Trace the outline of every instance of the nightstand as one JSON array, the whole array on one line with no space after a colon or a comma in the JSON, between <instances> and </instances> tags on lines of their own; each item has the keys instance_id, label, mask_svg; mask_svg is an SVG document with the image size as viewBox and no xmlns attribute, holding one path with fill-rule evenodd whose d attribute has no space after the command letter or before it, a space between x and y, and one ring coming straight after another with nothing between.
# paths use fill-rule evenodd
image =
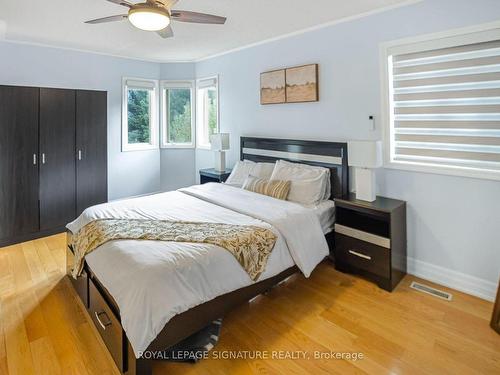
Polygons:
<instances>
[{"instance_id":1,"label":"nightstand","mask_svg":"<svg viewBox=\"0 0 500 375\"><path fill-rule=\"evenodd\" d=\"M406 211L406 202L378 196L374 202L368 202L356 199L355 195L351 194L345 199L335 199L336 216L335 231L335 243L333 256L336 269L342 272L357 273L375 282L383 289L390 291L394 289L406 273L407 267Z\"/></svg>"},{"instance_id":2,"label":"nightstand","mask_svg":"<svg viewBox=\"0 0 500 375\"><path fill-rule=\"evenodd\" d=\"M202 169L199 171L200 175L200 184L204 184L210 182L215 182L219 183L221 182L225 182L226 180L229 176L231 172L231 169L227 169L224 171L216 171L215 169L211 168L209 169Z\"/></svg>"},{"instance_id":3,"label":"nightstand","mask_svg":"<svg viewBox=\"0 0 500 375\"><path fill-rule=\"evenodd\" d=\"M494 309L491 321L491 326L496 332L500 334L500 282L497 293L496 300L494 307Z\"/></svg>"}]
</instances>

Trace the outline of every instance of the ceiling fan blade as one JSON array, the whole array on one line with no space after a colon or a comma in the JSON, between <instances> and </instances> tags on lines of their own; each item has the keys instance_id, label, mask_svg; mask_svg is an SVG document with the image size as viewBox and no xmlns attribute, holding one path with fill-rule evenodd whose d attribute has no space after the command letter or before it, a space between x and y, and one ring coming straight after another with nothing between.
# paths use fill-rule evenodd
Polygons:
<instances>
[{"instance_id":1,"label":"ceiling fan blade","mask_svg":"<svg viewBox=\"0 0 500 375\"><path fill-rule=\"evenodd\" d=\"M135 4L130 3L129 1L123 0L106 0L106 1L114 3L118 5L120 5L125 6L130 8Z\"/></svg>"},{"instance_id":2,"label":"ceiling fan blade","mask_svg":"<svg viewBox=\"0 0 500 375\"><path fill-rule=\"evenodd\" d=\"M165 28L161 30L157 31L157 34L163 38L169 38L174 36L173 31L171 27L171 25L170 25Z\"/></svg>"},{"instance_id":3,"label":"ceiling fan blade","mask_svg":"<svg viewBox=\"0 0 500 375\"><path fill-rule=\"evenodd\" d=\"M171 15L172 19L177 21L184 22L196 23L213 24L223 24L226 22L226 18L224 17L207 14L195 12L178 10L172 10Z\"/></svg>"},{"instance_id":4,"label":"ceiling fan blade","mask_svg":"<svg viewBox=\"0 0 500 375\"><path fill-rule=\"evenodd\" d=\"M179 0L146 0L147 3L157 6L162 6L168 9L169 9L176 4ZM108 0L111 1L113 0Z\"/></svg>"},{"instance_id":5,"label":"ceiling fan blade","mask_svg":"<svg viewBox=\"0 0 500 375\"><path fill-rule=\"evenodd\" d=\"M97 24L111 22L117 21L121 21L126 19L129 17L126 15L116 15L114 16L110 16L96 19L87 21L84 22L87 24Z\"/></svg>"},{"instance_id":6,"label":"ceiling fan blade","mask_svg":"<svg viewBox=\"0 0 500 375\"><path fill-rule=\"evenodd\" d=\"M166 8L171 9L171 7L172 7L180 0L163 0L164 3Z\"/></svg>"}]
</instances>

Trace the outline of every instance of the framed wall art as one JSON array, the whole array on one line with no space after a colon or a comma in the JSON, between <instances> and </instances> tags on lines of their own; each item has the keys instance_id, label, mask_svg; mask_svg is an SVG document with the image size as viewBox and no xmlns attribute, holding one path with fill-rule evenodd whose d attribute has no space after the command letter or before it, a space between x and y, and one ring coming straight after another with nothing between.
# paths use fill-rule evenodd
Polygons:
<instances>
[{"instance_id":1,"label":"framed wall art","mask_svg":"<svg viewBox=\"0 0 500 375\"><path fill-rule=\"evenodd\" d=\"M310 102L319 101L318 78L318 64L311 64L297 67L287 68L285 72L286 80L286 102L289 103Z\"/></svg>"},{"instance_id":2,"label":"framed wall art","mask_svg":"<svg viewBox=\"0 0 500 375\"><path fill-rule=\"evenodd\" d=\"M285 69L280 69L282 70L278 70L261 73L260 80L260 98L261 104L278 104L286 102L285 73Z\"/></svg>"}]
</instances>

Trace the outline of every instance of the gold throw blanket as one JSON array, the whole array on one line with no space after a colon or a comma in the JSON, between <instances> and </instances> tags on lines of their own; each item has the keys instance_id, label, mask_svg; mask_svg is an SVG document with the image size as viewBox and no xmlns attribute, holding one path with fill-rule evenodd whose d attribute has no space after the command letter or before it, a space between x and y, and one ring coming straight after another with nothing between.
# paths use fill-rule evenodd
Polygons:
<instances>
[{"instance_id":1,"label":"gold throw blanket","mask_svg":"<svg viewBox=\"0 0 500 375\"><path fill-rule=\"evenodd\" d=\"M109 241L126 239L153 240L179 242L206 243L219 246L229 251L236 259L254 281L258 278L265 269L269 255L274 247L277 237L271 230L255 226L250 226L215 223L191 222L159 220L125 219L98 219L87 224L74 235L72 243L75 256L75 261L72 273L73 277L79 276L83 268L84 257L101 245Z\"/></svg>"}]
</instances>

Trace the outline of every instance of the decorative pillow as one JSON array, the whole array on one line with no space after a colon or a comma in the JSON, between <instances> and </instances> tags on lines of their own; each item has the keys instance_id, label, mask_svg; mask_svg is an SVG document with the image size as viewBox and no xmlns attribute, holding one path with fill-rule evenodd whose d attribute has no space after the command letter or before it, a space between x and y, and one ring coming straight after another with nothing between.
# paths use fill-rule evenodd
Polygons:
<instances>
[{"instance_id":1,"label":"decorative pillow","mask_svg":"<svg viewBox=\"0 0 500 375\"><path fill-rule=\"evenodd\" d=\"M276 164L275 168L271 177L272 180L288 180L292 181L290 193L288 199L298 203L310 205L318 204L321 201L329 198L330 194L330 171L326 168L297 163L288 162L280 159ZM304 181L301 183L294 183L299 181Z\"/></svg>"},{"instance_id":2,"label":"decorative pillow","mask_svg":"<svg viewBox=\"0 0 500 375\"><path fill-rule=\"evenodd\" d=\"M270 179L274 169L275 165L275 163L258 162L259 163L256 163L252 170L250 174L253 176L263 179L269 180Z\"/></svg>"},{"instance_id":3,"label":"decorative pillow","mask_svg":"<svg viewBox=\"0 0 500 375\"><path fill-rule=\"evenodd\" d=\"M238 161L234 167L230 175L226 180L226 184L238 187L242 187L242 186L256 164L255 162L247 160L242 161Z\"/></svg>"},{"instance_id":4,"label":"decorative pillow","mask_svg":"<svg viewBox=\"0 0 500 375\"><path fill-rule=\"evenodd\" d=\"M267 195L277 199L286 200L288 196L290 189L291 183L290 181L276 180L271 180L261 179L257 177L253 176L249 176L243 185L243 189L247 190L261 194Z\"/></svg>"}]
</instances>

